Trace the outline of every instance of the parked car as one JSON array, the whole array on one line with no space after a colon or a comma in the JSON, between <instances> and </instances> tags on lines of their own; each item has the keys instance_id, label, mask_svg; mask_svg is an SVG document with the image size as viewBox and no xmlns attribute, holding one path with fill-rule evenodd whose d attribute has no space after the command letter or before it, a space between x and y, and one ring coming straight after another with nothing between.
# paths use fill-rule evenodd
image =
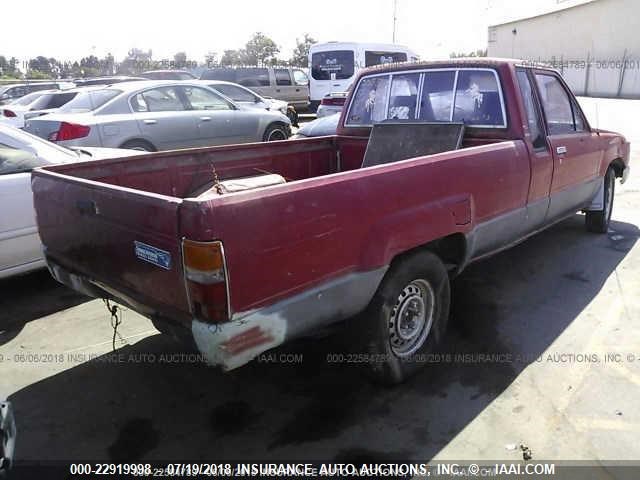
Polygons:
<instances>
[{"instance_id":1,"label":"parked car","mask_svg":"<svg viewBox=\"0 0 640 480\"><path fill-rule=\"evenodd\" d=\"M290 136L290 120L279 112L240 107L207 87L198 83L153 81L123 83L79 95L55 113L27 121L24 130L64 146L97 146L151 151L250 142L285 140Z\"/></svg>"},{"instance_id":2,"label":"parked car","mask_svg":"<svg viewBox=\"0 0 640 480\"><path fill-rule=\"evenodd\" d=\"M200 79L205 80L223 80L245 86L263 97L282 100L293 106L298 110L303 110L309 107L309 79L302 69L288 67L219 67L203 71Z\"/></svg>"},{"instance_id":3,"label":"parked car","mask_svg":"<svg viewBox=\"0 0 640 480\"><path fill-rule=\"evenodd\" d=\"M40 166L126 156L141 153L129 150L95 148L69 149L51 143L16 128L0 124L0 204L3 205L0 217L0 278L28 272L45 266L34 214L30 180L32 168Z\"/></svg>"},{"instance_id":4,"label":"parked car","mask_svg":"<svg viewBox=\"0 0 640 480\"><path fill-rule=\"evenodd\" d=\"M340 113L339 113L323 117L303 124L291 138L292 139L315 137L322 136L335 135L340 121Z\"/></svg>"},{"instance_id":5,"label":"parked car","mask_svg":"<svg viewBox=\"0 0 640 480\"><path fill-rule=\"evenodd\" d=\"M317 328L352 318L354 352L380 381L399 383L420 368L443 339L450 308L450 279L474 261L496 253L583 209L587 230L606 234L612 213L616 177L628 178L630 145L622 135L592 128L558 71L514 61L478 59L389 65L361 71L347 100L336 135L269 144L238 145L150 155L128 161L117 160L37 169L32 176L36 212L50 270L59 281L94 297L112 298L151 318L161 331L190 339L210 363L228 369L239 367L262 353ZM432 97L437 106L446 98L450 105L447 113L431 104Z\"/></svg>"},{"instance_id":6,"label":"parked car","mask_svg":"<svg viewBox=\"0 0 640 480\"><path fill-rule=\"evenodd\" d=\"M0 86L0 105L4 105L13 102L13 101L33 92L44 90L57 90L74 87L68 82L33 82L31 83L23 83Z\"/></svg>"},{"instance_id":7,"label":"parked car","mask_svg":"<svg viewBox=\"0 0 640 480\"><path fill-rule=\"evenodd\" d=\"M328 116L341 112L349 92L334 92L326 95L321 101L316 113L317 118Z\"/></svg>"},{"instance_id":8,"label":"parked car","mask_svg":"<svg viewBox=\"0 0 640 480\"><path fill-rule=\"evenodd\" d=\"M0 109L0 122L19 128L23 128L25 120L30 118L34 118L54 111L70 101L79 93L78 89L63 90L65 91L53 90L48 90L31 93L7 105Z\"/></svg>"},{"instance_id":9,"label":"parked car","mask_svg":"<svg viewBox=\"0 0 640 480\"><path fill-rule=\"evenodd\" d=\"M198 78L189 72L182 70L153 70L151 71L147 71L138 75L141 77L152 80L194 80Z\"/></svg>"},{"instance_id":10,"label":"parked car","mask_svg":"<svg viewBox=\"0 0 640 480\"><path fill-rule=\"evenodd\" d=\"M73 81L77 87L111 85L119 83L135 81L148 80L142 77L124 76L108 76L104 77L82 78L74 79Z\"/></svg>"},{"instance_id":11,"label":"parked car","mask_svg":"<svg viewBox=\"0 0 640 480\"><path fill-rule=\"evenodd\" d=\"M289 118L293 126L298 126L298 114L294 108L284 101L271 98L266 98L261 96L249 89L238 84L217 80L201 80L200 82L225 96L238 105L242 105L247 107L281 112Z\"/></svg>"}]
</instances>

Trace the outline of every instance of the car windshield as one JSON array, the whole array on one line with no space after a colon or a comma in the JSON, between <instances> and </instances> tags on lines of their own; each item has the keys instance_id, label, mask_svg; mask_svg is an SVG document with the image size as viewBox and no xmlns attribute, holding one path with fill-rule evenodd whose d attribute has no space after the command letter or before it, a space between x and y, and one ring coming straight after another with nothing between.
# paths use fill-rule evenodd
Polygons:
<instances>
[{"instance_id":1,"label":"car windshield","mask_svg":"<svg viewBox=\"0 0 640 480\"><path fill-rule=\"evenodd\" d=\"M349 50L338 50L334 51L319 52L312 54L312 67L311 71L312 77L316 80L347 79L353 76L354 72L354 52Z\"/></svg>"},{"instance_id":2,"label":"car windshield","mask_svg":"<svg viewBox=\"0 0 640 480\"><path fill-rule=\"evenodd\" d=\"M79 92L67 92L65 93L53 93L41 95L30 107L31 110L37 110L52 109L61 107L73 99Z\"/></svg>"},{"instance_id":3,"label":"car windshield","mask_svg":"<svg viewBox=\"0 0 640 480\"><path fill-rule=\"evenodd\" d=\"M121 90L113 89L102 89L79 93L74 99L67 103L59 109L59 113L81 113L93 111L97 109L123 92Z\"/></svg>"}]
</instances>

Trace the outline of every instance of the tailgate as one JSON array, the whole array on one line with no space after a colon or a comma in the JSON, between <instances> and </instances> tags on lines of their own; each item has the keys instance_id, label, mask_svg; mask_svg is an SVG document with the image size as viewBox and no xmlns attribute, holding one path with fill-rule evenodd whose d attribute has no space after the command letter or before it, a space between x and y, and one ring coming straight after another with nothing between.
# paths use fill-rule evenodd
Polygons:
<instances>
[{"instance_id":1,"label":"tailgate","mask_svg":"<svg viewBox=\"0 0 640 480\"><path fill-rule=\"evenodd\" d=\"M32 187L39 231L48 259L60 264L64 268L88 278L98 285L117 292L155 310L188 312L182 269L178 217L181 199L156 194L78 178L38 169L32 173Z\"/></svg>"}]
</instances>

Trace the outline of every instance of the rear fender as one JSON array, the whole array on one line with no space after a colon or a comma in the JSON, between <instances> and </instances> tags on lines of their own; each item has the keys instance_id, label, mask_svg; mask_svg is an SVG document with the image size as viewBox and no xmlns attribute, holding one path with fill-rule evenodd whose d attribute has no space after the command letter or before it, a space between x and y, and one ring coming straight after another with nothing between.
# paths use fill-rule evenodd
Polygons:
<instances>
[{"instance_id":1,"label":"rear fender","mask_svg":"<svg viewBox=\"0 0 640 480\"><path fill-rule=\"evenodd\" d=\"M455 233L468 233L473 226L473 201L470 195L458 195L414 206L410 208L394 212L380 219L370 230L364 243L361 264L364 268L381 265L388 265L398 255Z\"/></svg>"}]
</instances>

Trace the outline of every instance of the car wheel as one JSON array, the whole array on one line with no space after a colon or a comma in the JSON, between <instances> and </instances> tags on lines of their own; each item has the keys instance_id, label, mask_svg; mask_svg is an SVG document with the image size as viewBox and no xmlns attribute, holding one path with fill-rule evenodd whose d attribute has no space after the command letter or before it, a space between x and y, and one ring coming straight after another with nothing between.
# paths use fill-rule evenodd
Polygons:
<instances>
[{"instance_id":1,"label":"car wheel","mask_svg":"<svg viewBox=\"0 0 640 480\"><path fill-rule=\"evenodd\" d=\"M418 371L425 363L425 355L434 351L444 336L449 313L450 301L450 288L448 272L442 262L434 253L423 251L406 257L391 266L380 285L373 299L358 320L360 334L364 341L364 353L368 359L369 372L375 380L388 385L400 383Z\"/></svg>"},{"instance_id":2,"label":"car wheel","mask_svg":"<svg viewBox=\"0 0 640 480\"><path fill-rule=\"evenodd\" d=\"M609 227L613 206L615 187L615 172L613 168L609 166L604 178L604 193L603 210L597 211L586 211L585 224L588 231L596 233L607 233Z\"/></svg>"},{"instance_id":3,"label":"car wheel","mask_svg":"<svg viewBox=\"0 0 640 480\"><path fill-rule=\"evenodd\" d=\"M126 149L136 150L148 152L153 152L157 151L155 147L147 141L141 140L130 140L121 145L119 148Z\"/></svg>"},{"instance_id":4,"label":"car wheel","mask_svg":"<svg viewBox=\"0 0 640 480\"><path fill-rule=\"evenodd\" d=\"M287 140L288 136L284 126L280 124L273 124L268 126L263 136L263 141L269 142L272 141L276 141Z\"/></svg>"}]
</instances>

